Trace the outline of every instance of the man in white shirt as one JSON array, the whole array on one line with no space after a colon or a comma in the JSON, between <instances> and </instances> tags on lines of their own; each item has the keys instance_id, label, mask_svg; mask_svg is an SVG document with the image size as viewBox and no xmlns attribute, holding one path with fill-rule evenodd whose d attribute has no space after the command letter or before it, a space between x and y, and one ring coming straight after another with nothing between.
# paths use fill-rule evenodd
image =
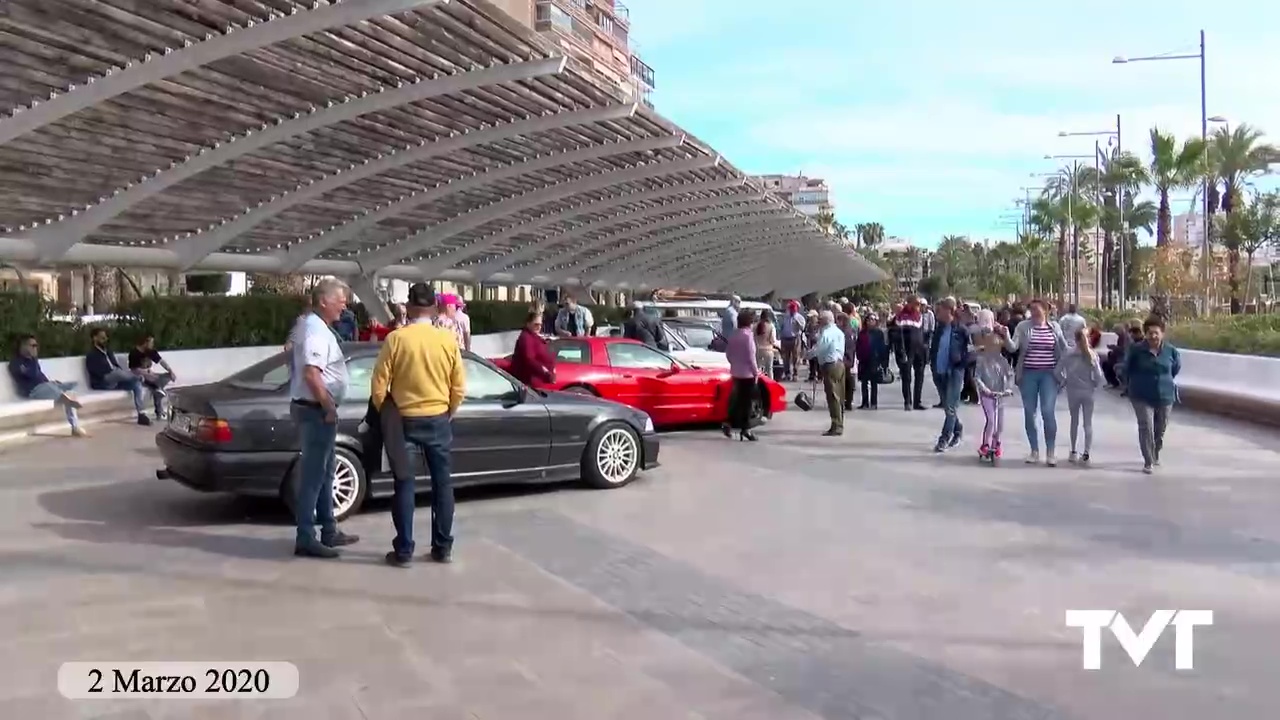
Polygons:
<instances>
[{"instance_id":1,"label":"man in white shirt","mask_svg":"<svg viewBox=\"0 0 1280 720\"><path fill-rule=\"evenodd\" d=\"M472 331L471 322L469 316L465 311L466 305L463 297L459 294L455 318L461 330L462 338L462 346L464 350L471 351Z\"/></svg>"},{"instance_id":2,"label":"man in white shirt","mask_svg":"<svg viewBox=\"0 0 1280 720\"><path fill-rule=\"evenodd\" d=\"M333 484L336 460L335 452L338 407L347 392L348 379L345 355L331 326L340 316L347 303L347 286L335 278L319 281L311 292L311 307L309 312L299 318L290 336L292 358L290 383L291 415L299 430L300 444L295 505L296 529L295 556L332 559L339 557L338 547L355 543L357 536L340 532L337 528L333 504ZM321 526L320 539L316 539L315 528L317 521Z\"/></svg>"},{"instance_id":3,"label":"man in white shirt","mask_svg":"<svg viewBox=\"0 0 1280 720\"><path fill-rule=\"evenodd\" d=\"M1061 327L1062 333L1068 347L1075 348L1076 344L1076 335L1079 330L1088 326L1088 320L1077 312L1078 309L1075 303L1067 304L1066 311L1059 319L1059 326Z\"/></svg>"}]
</instances>

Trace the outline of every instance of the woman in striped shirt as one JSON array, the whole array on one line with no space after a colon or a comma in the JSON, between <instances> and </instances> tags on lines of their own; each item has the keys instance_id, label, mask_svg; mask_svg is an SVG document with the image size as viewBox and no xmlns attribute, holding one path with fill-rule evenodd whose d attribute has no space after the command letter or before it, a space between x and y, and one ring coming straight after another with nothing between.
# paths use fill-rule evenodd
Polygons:
<instances>
[{"instance_id":1,"label":"woman in striped shirt","mask_svg":"<svg viewBox=\"0 0 1280 720\"><path fill-rule=\"evenodd\" d=\"M1057 322L1048 319L1045 303L1036 299L1029 305L1029 318L1018 325L1011 338L1005 337L1006 350L1018 353L1015 372L1023 406L1025 427L1031 452L1026 462L1033 465L1039 462L1039 432L1036 421L1036 414L1038 409L1043 425L1046 464L1051 467L1056 465L1055 450L1057 427L1055 413L1057 397L1062 383L1058 366L1067 346L1061 329Z\"/></svg>"}]
</instances>

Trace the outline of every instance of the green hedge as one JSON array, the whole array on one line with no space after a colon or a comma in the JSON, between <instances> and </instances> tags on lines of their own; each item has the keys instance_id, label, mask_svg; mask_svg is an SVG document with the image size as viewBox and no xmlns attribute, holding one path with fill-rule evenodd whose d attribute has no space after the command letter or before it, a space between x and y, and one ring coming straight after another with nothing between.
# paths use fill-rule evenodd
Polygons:
<instances>
[{"instance_id":1,"label":"green hedge","mask_svg":"<svg viewBox=\"0 0 1280 720\"><path fill-rule=\"evenodd\" d=\"M263 294L236 296L180 296L147 298L124 304L116 310L117 321L107 326L113 348L123 351L131 347L144 332L153 332L162 348L174 350L220 347L272 345L282 343L305 303L304 296ZM0 293L0 325L3 335L5 358L11 353L17 336L32 332L40 338L42 357L79 356L87 351L89 328L78 323L54 320L54 305L33 293ZM475 335L519 329L529 308L528 302L470 301L467 306ZM620 321L621 309L593 306L592 311L598 324L615 324ZM358 317L365 317L364 307L354 307Z\"/></svg>"},{"instance_id":2,"label":"green hedge","mask_svg":"<svg viewBox=\"0 0 1280 720\"><path fill-rule=\"evenodd\" d=\"M1179 348L1238 354L1245 354L1280 357L1280 315L1265 315L1242 315L1217 318L1201 321L1176 323L1170 326L1168 335Z\"/></svg>"}]
</instances>

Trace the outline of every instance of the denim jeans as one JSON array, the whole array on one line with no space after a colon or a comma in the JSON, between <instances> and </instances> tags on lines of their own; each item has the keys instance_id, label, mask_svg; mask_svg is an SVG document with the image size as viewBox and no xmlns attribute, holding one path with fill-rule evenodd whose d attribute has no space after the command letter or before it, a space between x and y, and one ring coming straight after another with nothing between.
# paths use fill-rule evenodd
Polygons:
<instances>
[{"instance_id":1,"label":"denim jeans","mask_svg":"<svg viewBox=\"0 0 1280 720\"><path fill-rule=\"evenodd\" d=\"M431 478L431 496L432 518L431 541L432 551L448 553L453 545L452 529L454 514L454 494L451 476L452 425L448 414L426 417L403 417L404 434L407 445L414 447L422 454ZM413 475L402 478L397 477L394 482L393 521L397 534L392 546L397 555L403 558L411 556L414 552L413 521L415 506L415 491Z\"/></svg>"},{"instance_id":2,"label":"denim jeans","mask_svg":"<svg viewBox=\"0 0 1280 720\"><path fill-rule=\"evenodd\" d=\"M939 437L939 443L948 443L963 433L963 424L960 420L957 412L960 401L960 397L964 387L964 378L965 374L963 368L954 368L945 374L934 373L934 381L937 386L945 415L941 433Z\"/></svg>"},{"instance_id":3,"label":"denim jeans","mask_svg":"<svg viewBox=\"0 0 1280 720\"><path fill-rule=\"evenodd\" d=\"M296 546L308 547L316 545L315 524L321 524L321 540L331 540L337 532L333 501L333 485L336 461L335 449L337 424L326 422L322 408L296 404L291 404L291 414L299 429L301 454L298 462L299 466L297 492L295 500L295 516L297 528Z\"/></svg>"},{"instance_id":4,"label":"denim jeans","mask_svg":"<svg viewBox=\"0 0 1280 720\"><path fill-rule=\"evenodd\" d=\"M145 372L139 376L145 388L150 391L154 409L156 416L159 418L164 416L164 410L166 394L165 389L172 380L172 376L168 374L157 374Z\"/></svg>"},{"instance_id":5,"label":"denim jeans","mask_svg":"<svg viewBox=\"0 0 1280 720\"><path fill-rule=\"evenodd\" d=\"M1023 406L1025 428L1031 452L1039 452L1039 434L1036 422L1037 408L1042 418L1046 452L1053 452L1056 445L1057 426L1055 413L1059 387L1055 370L1024 370L1022 380L1019 387Z\"/></svg>"},{"instance_id":6,"label":"denim jeans","mask_svg":"<svg viewBox=\"0 0 1280 720\"><path fill-rule=\"evenodd\" d=\"M117 368L107 374L102 381L102 390L125 390L130 392L133 399L135 410L138 414L143 414L145 406L145 393L143 384L141 379L130 371Z\"/></svg>"},{"instance_id":7,"label":"denim jeans","mask_svg":"<svg viewBox=\"0 0 1280 720\"><path fill-rule=\"evenodd\" d=\"M78 415L75 408L62 400L63 396L75 388L77 383L66 383L52 381L40 384L33 388L29 395L29 399L42 400L51 400L63 406L64 412L69 425L74 429L79 427Z\"/></svg>"}]
</instances>

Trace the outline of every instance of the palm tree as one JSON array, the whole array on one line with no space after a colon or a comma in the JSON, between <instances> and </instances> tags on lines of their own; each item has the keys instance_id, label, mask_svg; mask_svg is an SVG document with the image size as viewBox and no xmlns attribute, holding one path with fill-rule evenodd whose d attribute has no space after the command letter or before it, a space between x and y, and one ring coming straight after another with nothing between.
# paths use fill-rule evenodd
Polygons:
<instances>
[{"instance_id":1,"label":"palm tree","mask_svg":"<svg viewBox=\"0 0 1280 720\"><path fill-rule=\"evenodd\" d=\"M1124 272L1126 292L1131 292L1139 286L1137 283L1140 276L1135 260L1139 252L1138 231L1144 231L1148 238L1154 235L1158 214L1158 208L1155 203L1145 200L1134 202L1134 195L1126 195L1123 212L1125 231L1121 237L1124 244L1124 255L1127 267L1119 268L1120 272ZM1128 298L1120 298L1121 307Z\"/></svg>"},{"instance_id":2,"label":"palm tree","mask_svg":"<svg viewBox=\"0 0 1280 720\"><path fill-rule=\"evenodd\" d=\"M1057 263L1059 270L1059 285L1056 289L1060 296L1065 296L1067 289L1065 285L1066 275L1065 268L1069 267L1068 262L1068 235L1070 228L1071 209L1067 193L1058 194L1058 186L1047 187L1040 198L1033 201L1032 210L1032 226L1043 229L1046 237L1051 237L1056 234L1057 240Z\"/></svg>"},{"instance_id":3,"label":"palm tree","mask_svg":"<svg viewBox=\"0 0 1280 720\"><path fill-rule=\"evenodd\" d=\"M934 254L934 261L931 267L935 274L940 275L944 282L948 292L955 292L964 277L965 270L970 252L970 244L968 239L962 236L954 235L946 235L942 239L937 250Z\"/></svg>"},{"instance_id":4,"label":"palm tree","mask_svg":"<svg viewBox=\"0 0 1280 720\"><path fill-rule=\"evenodd\" d=\"M850 237L850 233L847 227L842 223L838 221L833 221L830 231L838 241L847 246L849 243Z\"/></svg>"},{"instance_id":5,"label":"palm tree","mask_svg":"<svg viewBox=\"0 0 1280 720\"><path fill-rule=\"evenodd\" d=\"M836 221L834 215L829 211L824 210L813 216L814 222L825 232L830 233Z\"/></svg>"},{"instance_id":6,"label":"palm tree","mask_svg":"<svg viewBox=\"0 0 1280 720\"><path fill-rule=\"evenodd\" d=\"M883 243L884 239L884 226L877 222L870 222L868 223L860 223L855 226L855 231L861 246L867 248L872 249Z\"/></svg>"},{"instance_id":7,"label":"palm tree","mask_svg":"<svg viewBox=\"0 0 1280 720\"><path fill-rule=\"evenodd\" d=\"M1169 197L1172 191L1197 185L1202 175L1204 148L1201 138L1189 138L1179 147L1174 136L1153 127L1150 132L1150 143L1152 158L1149 168L1150 179L1159 197L1156 232L1157 247L1162 248L1169 243L1172 233L1172 220Z\"/></svg>"},{"instance_id":8,"label":"palm tree","mask_svg":"<svg viewBox=\"0 0 1280 720\"><path fill-rule=\"evenodd\" d=\"M1240 234L1249 226L1248 221L1232 225L1230 216L1238 205L1243 202L1242 192L1252 176L1265 173L1271 163L1280 162L1280 150L1273 145L1262 143L1263 132L1243 122L1233 129L1219 128L1210 139L1208 150L1210 168L1214 178L1210 185L1209 212L1213 213L1220 208L1227 217L1227 222L1220 225L1223 230L1231 229L1235 234L1230 242L1224 242L1228 255L1231 313L1238 314L1243 308L1238 294L1239 286L1238 269L1240 262L1241 239L1249 233ZM1221 192L1218 187L1220 181L1222 185Z\"/></svg>"}]
</instances>

